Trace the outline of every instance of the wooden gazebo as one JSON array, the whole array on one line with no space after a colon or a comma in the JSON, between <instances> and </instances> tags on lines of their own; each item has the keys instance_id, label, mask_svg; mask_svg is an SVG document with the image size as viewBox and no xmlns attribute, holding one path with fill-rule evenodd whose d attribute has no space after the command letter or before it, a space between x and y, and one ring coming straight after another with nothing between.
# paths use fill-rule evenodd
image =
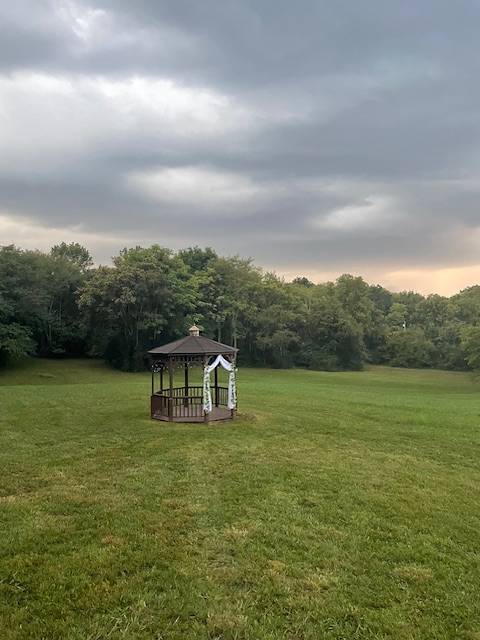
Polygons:
<instances>
[{"instance_id":1,"label":"wooden gazebo","mask_svg":"<svg viewBox=\"0 0 480 640\"><path fill-rule=\"evenodd\" d=\"M148 352L152 359L151 414L152 419L179 422L204 422L233 419L236 407L235 366L238 349L215 341L200 335L199 327L193 326L186 337L153 349ZM190 385L189 372L192 367L201 365L203 376L203 385ZM218 385L218 367L219 363L230 372L228 387ZM174 386L174 372L179 369L183 370L184 386ZM210 391L210 370L214 371L214 384Z\"/></svg>"}]
</instances>

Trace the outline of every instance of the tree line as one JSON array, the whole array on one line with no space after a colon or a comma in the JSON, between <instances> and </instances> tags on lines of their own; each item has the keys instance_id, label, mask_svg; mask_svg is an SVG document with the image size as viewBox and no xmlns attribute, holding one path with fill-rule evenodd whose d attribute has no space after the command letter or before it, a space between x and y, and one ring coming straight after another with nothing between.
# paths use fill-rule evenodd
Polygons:
<instances>
[{"instance_id":1,"label":"tree line","mask_svg":"<svg viewBox=\"0 0 480 640\"><path fill-rule=\"evenodd\" d=\"M403 367L431 367L456 370L480 369L480 286L470 287L449 298L438 295L423 296L411 291L393 293L379 285L369 285L362 278L344 274L334 282L315 284L303 276L289 282L255 266L250 259L220 256L210 248L193 247L175 252L160 246L126 248L113 258L112 265L95 267L87 249L76 243L61 243L47 253L6 246L0 248L0 367L29 355L52 357L90 356L103 358L113 366L125 370L140 370L146 367L146 350L184 335L191 323L202 325L203 334L238 347L242 364L285 368L294 366L326 370L361 369L366 362Z\"/></svg>"}]
</instances>

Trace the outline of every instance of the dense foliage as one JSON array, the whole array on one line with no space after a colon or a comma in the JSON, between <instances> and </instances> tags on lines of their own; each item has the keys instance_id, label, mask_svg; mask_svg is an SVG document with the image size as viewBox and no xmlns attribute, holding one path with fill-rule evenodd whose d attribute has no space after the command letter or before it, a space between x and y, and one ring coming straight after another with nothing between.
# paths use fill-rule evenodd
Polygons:
<instances>
[{"instance_id":1,"label":"dense foliage","mask_svg":"<svg viewBox=\"0 0 480 640\"><path fill-rule=\"evenodd\" d=\"M471 287L450 298L435 295L425 296L412 292L392 293L378 285L369 285L362 278L344 274L334 283L314 284L304 277L287 282L254 266L249 259L219 257L212 249L191 248L176 252L157 246L122 250L110 266L93 267L89 252L81 245L61 243L47 254L37 251L25 251L12 246L0 247L0 365L29 353L51 356L88 354L104 358L118 369L135 370L145 367L145 352L149 347L183 336L192 322L202 325L204 334L239 347L242 363L278 367L298 366L326 370L360 369L366 361L404 367L432 367L458 370L480 368L480 286Z\"/></svg>"}]
</instances>

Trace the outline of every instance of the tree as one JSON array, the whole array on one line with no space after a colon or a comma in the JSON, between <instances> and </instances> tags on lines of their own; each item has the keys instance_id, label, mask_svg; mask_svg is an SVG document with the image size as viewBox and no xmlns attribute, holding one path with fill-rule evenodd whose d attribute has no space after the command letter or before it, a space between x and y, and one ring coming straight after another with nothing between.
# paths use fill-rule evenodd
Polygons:
<instances>
[{"instance_id":1,"label":"tree","mask_svg":"<svg viewBox=\"0 0 480 640\"><path fill-rule=\"evenodd\" d=\"M8 324L0 324L0 367L6 364L11 360L16 360L33 353L35 348L34 343L31 337L30 331L25 327L16 323L10 323Z\"/></svg>"},{"instance_id":2,"label":"tree","mask_svg":"<svg viewBox=\"0 0 480 640\"><path fill-rule=\"evenodd\" d=\"M35 349L34 343L31 337L31 332L28 327L22 325L15 321L14 312L14 308L10 302L0 293L0 366L4 366L11 360L19 359L33 353Z\"/></svg>"},{"instance_id":3,"label":"tree","mask_svg":"<svg viewBox=\"0 0 480 640\"><path fill-rule=\"evenodd\" d=\"M344 299L343 294L339 295L334 284L316 285L306 316L305 328L302 334L302 364L311 368L332 370L361 368L366 356L362 327L359 322L350 315L347 309L348 305L343 306Z\"/></svg>"},{"instance_id":4,"label":"tree","mask_svg":"<svg viewBox=\"0 0 480 640\"><path fill-rule=\"evenodd\" d=\"M293 284L305 287L311 287L315 286L313 282L312 282L307 278L303 276L304 277L297 277L293 279L292 284Z\"/></svg>"},{"instance_id":5,"label":"tree","mask_svg":"<svg viewBox=\"0 0 480 640\"><path fill-rule=\"evenodd\" d=\"M370 322L366 329L364 339L367 355L367 359L370 363L379 364L385 362L384 346L387 329L386 315L390 312L393 303L392 294L387 290L379 285L369 286L368 293L369 297L373 304L373 308Z\"/></svg>"},{"instance_id":6,"label":"tree","mask_svg":"<svg viewBox=\"0 0 480 640\"><path fill-rule=\"evenodd\" d=\"M419 368L432 366L434 355L434 346L427 338L423 329L418 327L413 328L408 328L404 331L392 330L387 334L385 347L389 363L393 366L404 367L417 367Z\"/></svg>"},{"instance_id":7,"label":"tree","mask_svg":"<svg viewBox=\"0 0 480 640\"><path fill-rule=\"evenodd\" d=\"M348 274L344 274L337 279L335 289L335 295L348 315L363 328L366 329L371 322L374 306L370 296L370 292L368 284L360 277L355 277Z\"/></svg>"},{"instance_id":8,"label":"tree","mask_svg":"<svg viewBox=\"0 0 480 640\"><path fill-rule=\"evenodd\" d=\"M208 247L204 249L197 246L178 251L177 255L184 263L193 274L204 271L214 263L218 258L218 256L212 248Z\"/></svg>"},{"instance_id":9,"label":"tree","mask_svg":"<svg viewBox=\"0 0 480 640\"><path fill-rule=\"evenodd\" d=\"M398 302L394 302L391 306L386 316L386 322L389 328L394 331L406 329L407 325L407 308L405 304Z\"/></svg>"},{"instance_id":10,"label":"tree","mask_svg":"<svg viewBox=\"0 0 480 640\"><path fill-rule=\"evenodd\" d=\"M144 367L146 350L153 345L161 333L166 341L184 334L188 316L195 310L196 290L191 285L185 263L168 250L154 245L149 248L124 249L114 260L114 267L101 267L92 271L91 276L80 291L79 302L90 329L91 355L102 355L116 367L127 370L136 370Z\"/></svg>"},{"instance_id":11,"label":"tree","mask_svg":"<svg viewBox=\"0 0 480 640\"><path fill-rule=\"evenodd\" d=\"M78 243L74 242L68 243L63 242L58 245L53 246L49 254L55 259L62 259L76 265L83 273L94 264L91 256L87 249Z\"/></svg>"},{"instance_id":12,"label":"tree","mask_svg":"<svg viewBox=\"0 0 480 640\"><path fill-rule=\"evenodd\" d=\"M239 341L245 334L245 321L254 312L256 298L255 293L260 286L261 280L260 270L252 266L251 260L235 257L228 258L217 258L209 261L205 271L198 278L199 303L197 309L198 315L210 334L214 335L219 342L228 338L236 348Z\"/></svg>"},{"instance_id":13,"label":"tree","mask_svg":"<svg viewBox=\"0 0 480 640\"><path fill-rule=\"evenodd\" d=\"M392 294L392 301L398 303L403 304L406 310L406 314L405 319L407 327L422 326L422 316L421 307L424 297L420 294L410 291L404 291L402 292Z\"/></svg>"},{"instance_id":14,"label":"tree","mask_svg":"<svg viewBox=\"0 0 480 640\"><path fill-rule=\"evenodd\" d=\"M13 246L0 248L0 295L4 308L9 310L3 321L8 324L16 324L26 329L28 334L35 343L36 350L40 355L77 354L83 352L84 342L84 332L76 302L76 290L82 283L85 275L78 265L62 257L49 255L36 251L23 251Z\"/></svg>"},{"instance_id":15,"label":"tree","mask_svg":"<svg viewBox=\"0 0 480 640\"><path fill-rule=\"evenodd\" d=\"M464 351L466 361L469 367L470 368L476 370L480 369L480 326L471 326L464 329L461 339L461 344Z\"/></svg>"},{"instance_id":16,"label":"tree","mask_svg":"<svg viewBox=\"0 0 480 640\"><path fill-rule=\"evenodd\" d=\"M392 293L380 285L369 285L369 296L373 303L376 309L377 309L384 315L388 313L393 303L393 298Z\"/></svg>"},{"instance_id":17,"label":"tree","mask_svg":"<svg viewBox=\"0 0 480 640\"><path fill-rule=\"evenodd\" d=\"M183 336L191 322L202 324L204 334L239 347L242 363L279 367L302 366L325 369L359 369L367 362L406 366L458 369L478 366L476 351L477 327L480 323L480 286L471 287L450 298L434 295L425 297L413 292L391 293L379 285L370 286L362 278L344 274L336 282L316 285L303 276L288 283L276 275L257 268L250 259L219 257L212 248L192 247L175 252L157 245L122 250L108 267L93 268L89 251L77 243L62 242L46 253L22 250L13 246L0 247L0 363L30 353L47 356L88 354L104 358L114 366L124 369L138 369L144 366L146 350L151 346Z\"/></svg>"}]
</instances>

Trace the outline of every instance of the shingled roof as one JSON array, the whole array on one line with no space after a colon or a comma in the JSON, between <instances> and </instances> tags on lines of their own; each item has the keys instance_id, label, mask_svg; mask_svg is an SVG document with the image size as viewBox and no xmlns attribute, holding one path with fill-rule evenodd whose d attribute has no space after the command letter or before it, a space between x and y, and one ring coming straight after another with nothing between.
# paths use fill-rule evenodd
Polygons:
<instances>
[{"instance_id":1,"label":"shingled roof","mask_svg":"<svg viewBox=\"0 0 480 640\"><path fill-rule=\"evenodd\" d=\"M148 353L152 356L173 355L225 355L227 354L232 355L237 353L238 349L228 345L218 342L206 337L197 335L190 335L180 339L152 349Z\"/></svg>"}]
</instances>

